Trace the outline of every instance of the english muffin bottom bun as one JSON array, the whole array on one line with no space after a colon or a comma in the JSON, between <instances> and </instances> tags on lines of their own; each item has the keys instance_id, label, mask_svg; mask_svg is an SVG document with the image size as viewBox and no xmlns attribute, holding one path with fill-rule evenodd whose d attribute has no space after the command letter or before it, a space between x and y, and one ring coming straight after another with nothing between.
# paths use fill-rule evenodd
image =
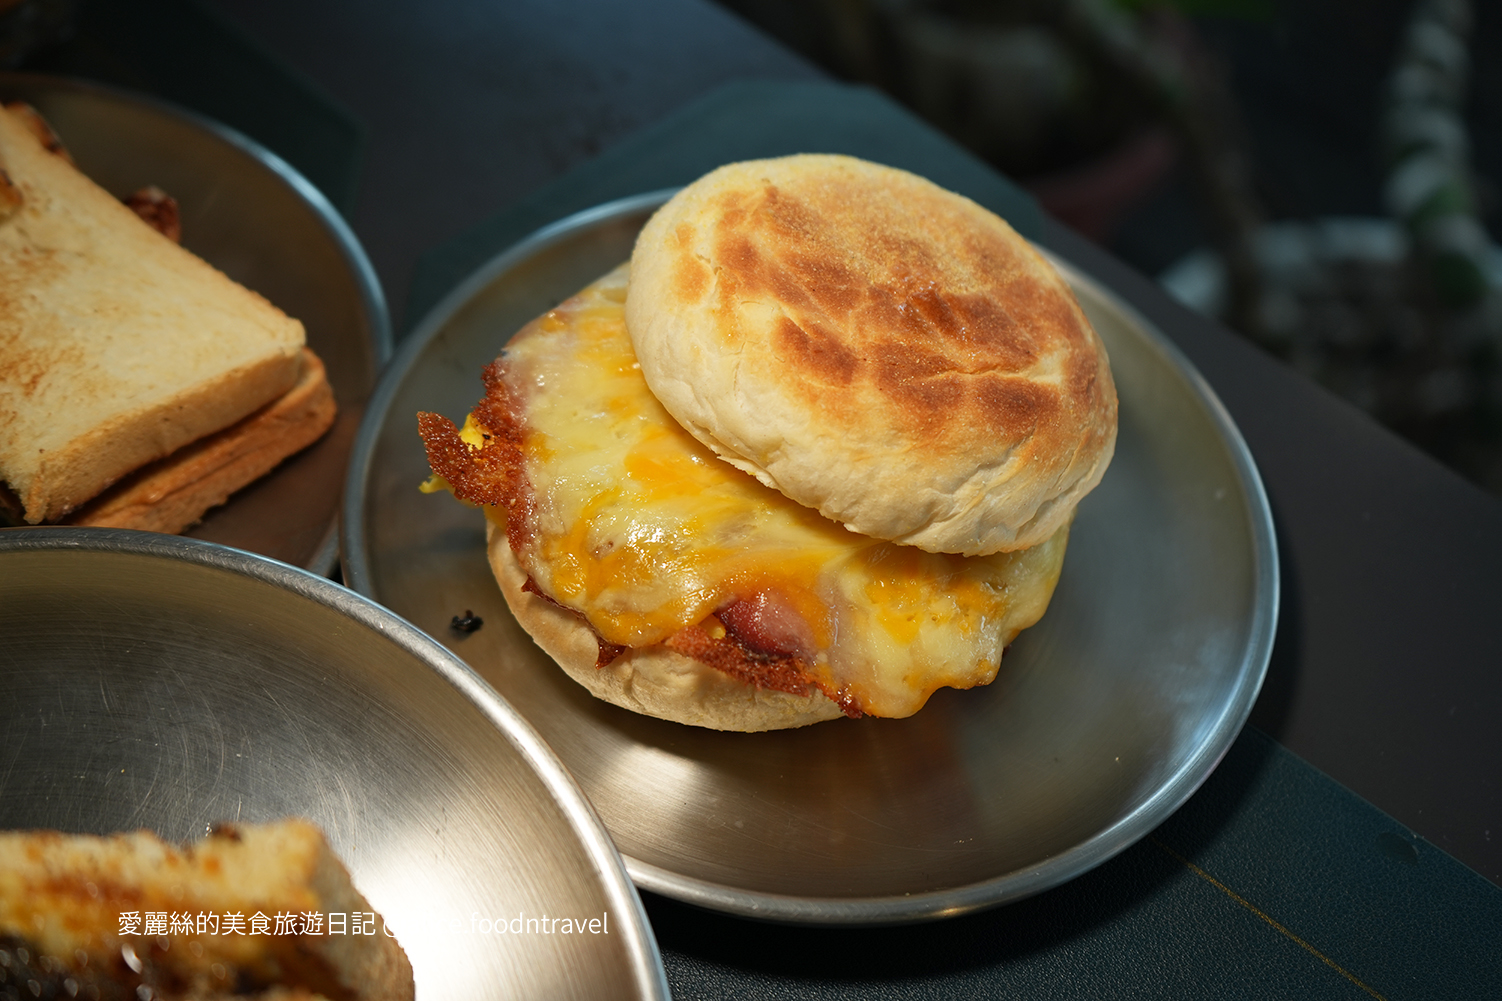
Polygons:
<instances>
[{"instance_id":1,"label":"english muffin bottom bun","mask_svg":"<svg viewBox=\"0 0 1502 1001\"><path fill-rule=\"evenodd\" d=\"M980 555L1037 546L1069 520L1077 502L1099 482L1114 450L1117 402L1105 350L1058 273L1000 218L969 200L904 171L841 156L804 155L726 165L680 191L646 225L633 252L627 326L646 383L674 419L717 454L791 498L864 535L940 552Z\"/></svg>"},{"instance_id":2,"label":"english muffin bottom bun","mask_svg":"<svg viewBox=\"0 0 1502 1001\"><path fill-rule=\"evenodd\" d=\"M483 506L490 521L490 560L512 612L543 649L594 695L637 712L715 729L758 730L799 726L840 715L902 717L916 712L939 687L968 688L994 679L1005 646L1044 613L1059 575L1068 535L1067 523L1033 548L978 556L935 553L852 532L721 459L667 413L645 382L627 331L626 304L637 291L624 265L523 328L484 372L485 393L460 428L439 414L418 415L434 478L425 487Z\"/></svg>"}]
</instances>

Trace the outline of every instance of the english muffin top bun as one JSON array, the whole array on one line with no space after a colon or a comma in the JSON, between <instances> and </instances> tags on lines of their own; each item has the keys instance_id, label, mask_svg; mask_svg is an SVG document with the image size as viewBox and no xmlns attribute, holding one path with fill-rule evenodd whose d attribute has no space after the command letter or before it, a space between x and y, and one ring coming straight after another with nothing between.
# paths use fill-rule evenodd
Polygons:
<instances>
[{"instance_id":1,"label":"english muffin top bun","mask_svg":"<svg viewBox=\"0 0 1502 1001\"><path fill-rule=\"evenodd\" d=\"M647 385L677 421L720 456L791 498L862 534L938 552L974 555L1027 548L1051 536L1102 476L1114 450L1117 403L1105 350L1060 277L1007 223L973 202L909 173L843 156L803 155L723 166L681 191L650 220L635 246L625 320Z\"/></svg>"}]
</instances>

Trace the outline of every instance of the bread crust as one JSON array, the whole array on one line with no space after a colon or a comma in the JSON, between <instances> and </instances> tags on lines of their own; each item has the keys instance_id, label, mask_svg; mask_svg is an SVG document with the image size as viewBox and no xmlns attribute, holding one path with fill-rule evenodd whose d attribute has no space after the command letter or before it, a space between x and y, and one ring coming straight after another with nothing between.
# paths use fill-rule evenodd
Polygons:
<instances>
[{"instance_id":1,"label":"bread crust","mask_svg":"<svg viewBox=\"0 0 1502 1001\"><path fill-rule=\"evenodd\" d=\"M487 553L490 565L512 614L538 645L572 678L597 698L635 712L676 722L719 730L753 732L800 727L845 715L838 705L814 688L805 696L758 688L661 645L630 649L599 668L599 638L580 615L526 589L527 575L515 558L503 527L487 520Z\"/></svg>"},{"instance_id":2,"label":"bread crust","mask_svg":"<svg viewBox=\"0 0 1502 1001\"><path fill-rule=\"evenodd\" d=\"M20 205L0 222L0 474L23 503L27 522L55 521L128 472L230 424L288 391L298 378L303 325L150 228L137 215L44 146L13 112L0 109L0 163L19 193Z\"/></svg>"},{"instance_id":3,"label":"bread crust","mask_svg":"<svg viewBox=\"0 0 1502 1001\"><path fill-rule=\"evenodd\" d=\"M932 551L979 555L1027 548L1048 538L1099 481L1114 450L1117 402L1104 347L1055 270L1003 221L971 201L906 172L841 156L807 155L723 166L681 191L648 222L635 247L625 320L648 386L676 420L717 453L786 495L859 533Z\"/></svg>"},{"instance_id":4,"label":"bread crust","mask_svg":"<svg viewBox=\"0 0 1502 1001\"><path fill-rule=\"evenodd\" d=\"M297 384L287 393L229 427L190 444L134 472L62 520L69 525L122 528L177 534L201 520L207 511L225 502L230 495L267 474L285 459L317 441L335 421L337 405L322 362L309 348L301 352L301 372Z\"/></svg>"}]
</instances>

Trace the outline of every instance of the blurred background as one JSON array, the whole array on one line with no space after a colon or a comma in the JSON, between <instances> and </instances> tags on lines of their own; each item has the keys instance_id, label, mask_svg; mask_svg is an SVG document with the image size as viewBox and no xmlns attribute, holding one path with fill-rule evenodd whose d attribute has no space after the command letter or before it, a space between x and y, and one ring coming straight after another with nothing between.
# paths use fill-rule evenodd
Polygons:
<instances>
[{"instance_id":1,"label":"blurred background","mask_svg":"<svg viewBox=\"0 0 1502 1001\"><path fill-rule=\"evenodd\" d=\"M838 77L880 87L1030 189L1051 213L1162 283L1185 304L1214 315L1495 494L1502 494L1502 227L1502 4L1480 0L717 0Z\"/></svg>"},{"instance_id":2,"label":"blurred background","mask_svg":"<svg viewBox=\"0 0 1502 1001\"><path fill-rule=\"evenodd\" d=\"M1494 0L712 0L839 78L880 88L1029 188L1052 214L1152 277L1189 306L1213 315L1490 491L1502 495L1502 56L1502 4ZM254 0L0 0L0 66L85 76L165 96L227 121L289 157L348 213L354 210L363 133L358 122L308 86L267 95L265 80L281 79L273 58L239 36L217 13L226 7L296 51L328 44L357 27L342 4L311 5L308 23L292 28L257 14ZM482 39L462 46L432 24L467 8L459 2L434 13L409 9L477 79L465 111L449 113L457 128L483 127L545 147L558 172L652 120L532 121L528 87L606 86L579 72L560 82L541 39L539 60L507 75L491 72ZM500 206L507 188L477 169L486 187L422 203L441 223L423 224L436 240ZM412 248L380 242L390 197L407 197L405 175L358 218L378 268L413 258ZM737 64L735 52L700 53L723 77L804 71L805 67ZM423 109L395 71L388 98ZM388 273L388 294L399 304L407 278ZM467 143L442 154L483 156L484 144ZM221 41L211 58L193 47L203 36ZM404 148L400 162L420 177L423 164ZM296 96L305 114L284 115ZM511 178L522 189L546 178Z\"/></svg>"}]
</instances>

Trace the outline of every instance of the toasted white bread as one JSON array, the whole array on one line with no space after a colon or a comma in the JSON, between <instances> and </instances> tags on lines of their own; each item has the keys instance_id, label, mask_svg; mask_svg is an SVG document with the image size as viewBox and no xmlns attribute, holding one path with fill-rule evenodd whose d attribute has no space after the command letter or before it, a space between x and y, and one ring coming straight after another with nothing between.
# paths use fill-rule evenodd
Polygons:
<instances>
[{"instance_id":1,"label":"toasted white bread","mask_svg":"<svg viewBox=\"0 0 1502 1001\"><path fill-rule=\"evenodd\" d=\"M223 503L234 492L265 475L286 457L304 448L322 436L335 419L336 405L322 363L312 351L304 349L301 375L296 385L287 393L229 427L187 445L168 456L135 471L62 520L64 524L144 530L176 535L201 519L206 510Z\"/></svg>"},{"instance_id":2,"label":"toasted white bread","mask_svg":"<svg viewBox=\"0 0 1502 1001\"><path fill-rule=\"evenodd\" d=\"M301 324L157 232L42 143L19 115L0 109L0 169L8 180L9 197L0 203L0 475L18 499L28 523L56 521L128 473L236 422L292 389L299 376L304 335Z\"/></svg>"},{"instance_id":3,"label":"toasted white bread","mask_svg":"<svg viewBox=\"0 0 1502 1001\"><path fill-rule=\"evenodd\" d=\"M209 998L285 989L291 998L308 992L346 1001L410 1001L414 992L411 965L315 826L298 819L271 824L224 826L196 844L178 850L145 831L107 837L71 836L50 832L0 832L0 985L16 980L25 966L27 979L54 983L74 997ZM330 915L342 915L343 934L333 932ZM308 914L318 915L316 931L311 930Z\"/></svg>"}]
</instances>

